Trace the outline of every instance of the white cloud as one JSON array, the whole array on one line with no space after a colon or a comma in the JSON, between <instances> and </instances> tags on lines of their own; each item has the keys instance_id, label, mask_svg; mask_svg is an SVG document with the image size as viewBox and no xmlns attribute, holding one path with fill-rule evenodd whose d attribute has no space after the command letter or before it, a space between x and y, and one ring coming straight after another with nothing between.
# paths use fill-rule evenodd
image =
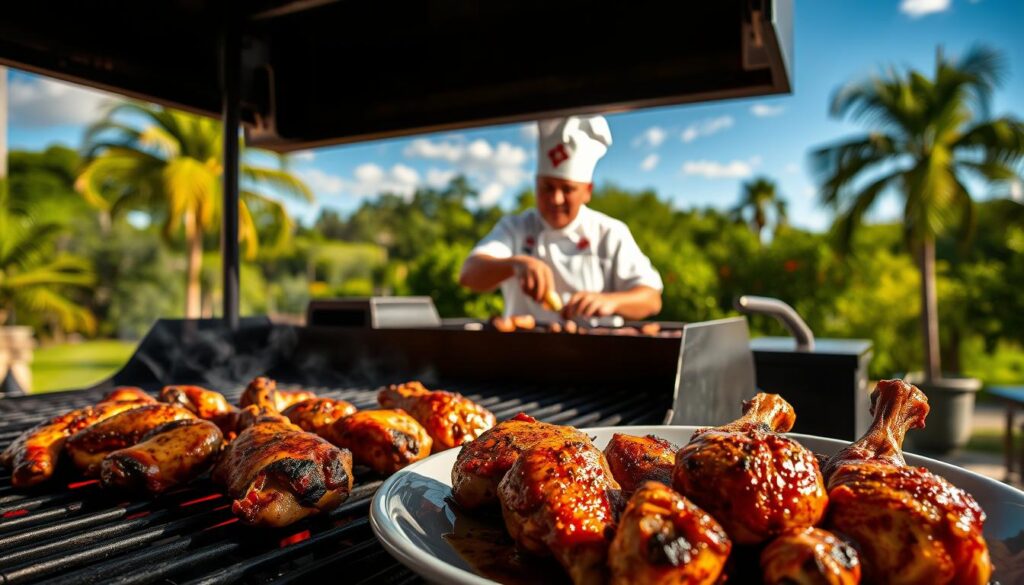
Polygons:
<instances>
[{"instance_id":1,"label":"white cloud","mask_svg":"<svg viewBox=\"0 0 1024 585\"><path fill-rule=\"evenodd\" d=\"M817 192L816 188L812 186L805 186L802 191L802 194L807 198L812 198L816 196Z\"/></svg>"},{"instance_id":2,"label":"white cloud","mask_svg":"<svg viewBox=\"0 0 1024 585\"><path fill-rule=\"evenodd\" d=\"M307 184L316 195L339 195L343 192L345 183L341 177L327 173L319 169L313 168L304 170L298 172L298 174Z\"/></svg>"},{"instance_id":3,"label":"white cloud","mask_svg":"<svg viewBox=\"0 0 1024 585\"><path fill-rule=\"evenodd\" d=\"M762 103L752 104L750 108L750 113L757 117L770 117L779 115L783 113L785 109L785 107L781 105L773 105Z\"/></svg>"},{"instance_id":4,"label":"white cloud","mask_svg":"<svg viewBox=\"0 0 1024 585\"><path fill-rule=\"evenodd\" d=\"M289 156L292 160L302 162L311 162L315 160L315 153L310 150L304 150L291 153Z\"/></svg>"},{"instance_id":5,"label":"white cloud","mask_svg":"<svg viewBox=\"0 0 1024 585\"><path fill-rule=\"evenodd\" d=\"M746 178L752 175L755 167L759 166L761 162L761 156L754 156L747 160L735 160L725 163L707 160L686 161L682 167L682 172L687 175L701 176L708 179Z\"/></svg>"},{"instance_id":6,"label":"white cloud","mask_svg":"<svg viewBox=\"0 0 1024 585\"><path fill-rule=\"evenodd\" d=\"M408 198L412 196L420 182L419 172L412 168L398 163L387 170L374 163L364 163L355 168L351 179L327 173L319 169L310 169L299 171L299 175L306 181L315 194L332 196L349 195L361 198L376 196L383 193L389 193Z\"/></svg>"},{"instance_id":7,"label":"white cloud","mask_svg":"<svg viewBox=\"0 0 1024 585\"><path fill-rule=\"evenodd\" d=\"M496 204L500 199L504 193L505 187L498 183L489 183L479 194L480 205L489 206Z\"/></svg>"},{"instance_id":8,"label":"white cloud","mask_svg":"<svg viewBox=\"0 0 1024 585\"><path fill-rule=\"evenodd\" d=\"M435 168L431 168L427 171L426 178L426 184L430 187L436 189L441 189L448 186L451 180L458 174L452 170L444 170Z\"/></svg>"},{"instance_id":9,"label":"white cloud","mask_svg":"<svg viewBox=\"0 0 1024 585\"><path fill-rule=\"evenodd\" d=\"M644 147L657 148L663 143L667 136L667 132L661 127L657 126L653 126L648 128L640 135L635 138L632 143L634 148Z\"/></svg>"},{"instance_id":10,"label":"white cloud","mask_svg":"<svg viewBox=\"0 0 1024 585\"><path fill-rule=\"evenodd\" d=\"M11 81L8 86L9 119L12 126L31 127L83 124L94 122L101 116L105 105L118 99L115 95L84 88L79 86L43 78L30 79L16 78Z\"/></svg>"},{"instance_id":11,"label":"white cloud","mask_svg":"<svg viewBox=\"0 0 1024 585\"><path fill-rule=\"evenodd\" d=\"M900 11L912 18L918 18L930 14L946 11L950 6L952 0L902 0L900 4Z\"/></svg>"},{"instance_id":12,"label":"white cloud","mask_svg":"<svg viewBox=\"0 0 1024 585\"><path fill-rule=\"evenodd\" d=\"M709 136L734 125L734 119L730 116L726 115L701 121L688 126L683 132L681 136L682 140L688 143L693 141L700 137Z\"/></svg>"},{"instance_id":13,"label":"white cloud","mask_svg":"<svg viewBox=\"0 0 1024 585\"><path fill-rule=\"evenodd\" d=\"M796 163L789 163L784 167L784 171L788 174L797 174L800 170L800 166Z\"/></svg>"},{"instance_id":14,"label":"white cloud","mask_svg":"<svg viewBox=\"0 0 1024 585\"><path fill-rule=\"evenodd\" d=\"M528 123L520 126L520 134L524 139L531 140L536 140L539 135L539 128L537 123Z\"/></svg>"},{"instance_id":15,"label":"white cloud","mask_svg":"<svg viewBox=\"0 0 1024 585\"><path fill-rule=\"evenodd\" d=\"M438 180L441 172L450 172L452 176L463 174L477 185L484 185L479 197L482 204L488 205L500 199L508 189L521 185L530 175L526 168L529 158L526 149L503 141L493 144L483 139L477 139L472 141L415 139L405 148L404 155L409 158L419 158L450 164L451 169L436 169L433 178ZM428 184L431 179L428 173Z\"/></svg>"},{"instance_id":16,"label":"white cloud","mask_svg":"<svg viewBox=\"0 0 1024 585\"><path fill-rule=\"evenodd\" d=\"M660 159L658 154L653 153L644 158L641 164L642 171L652 171L658 164Z\"/></svg>"}]
</instances>

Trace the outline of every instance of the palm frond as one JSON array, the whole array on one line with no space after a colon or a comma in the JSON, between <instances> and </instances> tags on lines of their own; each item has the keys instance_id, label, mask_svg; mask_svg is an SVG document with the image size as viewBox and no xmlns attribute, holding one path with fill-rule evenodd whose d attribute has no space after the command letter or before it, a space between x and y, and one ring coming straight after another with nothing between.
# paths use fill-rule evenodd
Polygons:
<instances>
[{"instance_id":1,"label":"palm frond","mask_svg":"<svg viewBox=\"0 0 1024 585\"><path fill-rule=\"evenodd\" d=\"M90 335L96 332L96 320L94 315L87 309L79 305L52 288L38 286L19 289L14 294L14 300L15 306L20 306L27 310L26 312L51 315L57 319L62 329L66 331L79 331Z\"/></svg>"},{"instance_id":2,"label":"palm frond","mask_svg":"<svg viewBox=\"0 0 1024 585\"><path fill-rule=\"evenodd\" d=\"M958 139L951 144L951 148L972 152L990 161L1011 164L1019 164L1024 158L1024 122L1012 117L1003 117L996 119L982 122L972 126L963 132Z\"/></svg>"},{"instance_id":3,"label":"palm frond","mask_svg":"<svg viewBox=\"0 0 1024 585\"><path fill-rule=\"evenodd\" d=\"M254 187L263 185L267 186L284 195L303 202L312 202L315 198L311 190L302 179L284 170L245 165L241 168L241 173L244 179L251 182Z\"/></svg>"},{"instance_id":4,"label":"palm frond","mask_svg":"<svg viewBox=\"0 0 1024 585\"><path fill-rule=\"evenodd\" d=\"M847 208L841 211L834 222L831 235L835 246L841 253L848 253L857 227L861 224L864 216L874 205L878 199L888 189L893 188L904 178L901 172L893 172L875 180L850 197L851 201Z\"/></svg>"},{"instance_id":5,"label":"palm frond","mask_svg":"<svg viewBox=\"0 0 1024 585\"><path fill-rule=\"evenodd\" d=\"M842 207L845 203L844 194L863 173L885 163L892 162L898 158L902 149L897 139L883 133L874 133L841 143L828 145L811 152L811 167L818 180L821 190L819 196L822 203L835 209Z\"/></svg>"}]
</instances>

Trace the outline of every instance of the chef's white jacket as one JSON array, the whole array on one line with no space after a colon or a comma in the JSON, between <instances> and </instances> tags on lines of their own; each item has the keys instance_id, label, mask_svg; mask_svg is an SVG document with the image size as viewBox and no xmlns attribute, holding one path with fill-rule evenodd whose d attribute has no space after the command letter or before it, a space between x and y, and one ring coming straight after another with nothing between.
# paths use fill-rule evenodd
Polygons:
<instances>
[{"instance_id":1,"label":"chef's white jacket","mask_svg":"<svg viewBox=\"0 0 1024 585\"><path fill-rule=\"evenodd\" d=\"M577 217L563 229L552 229L534 208L520 214L503 217L486 237L479 242L471 253L503 258L519 255L529 255L544 261L553 271L556 293L565 302L577 291L606 292L626 291L641 284L659 290L663 289L662 279L637 244L627 226L622 222L582 205ZM501 283L506 316L530 314L541 320L554 320L559 315L546 309L523 292L517 275Z\"/></svg>"}]
</instances>

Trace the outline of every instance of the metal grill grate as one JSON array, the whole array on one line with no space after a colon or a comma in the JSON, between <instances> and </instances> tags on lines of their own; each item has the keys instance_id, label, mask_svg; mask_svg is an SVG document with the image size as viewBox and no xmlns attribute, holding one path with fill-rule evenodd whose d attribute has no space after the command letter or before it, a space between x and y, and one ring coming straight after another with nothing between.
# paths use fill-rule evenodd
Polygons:
<instances>
[{"instance_id":1,"label":"metal grill grate","mask_svg":"<svg viewBox=\"0 0 1024 585\"><path fill-rule=\"evenodd\" d=\"M129 497L101 489L97 483L68 476L31 491L15 491L6 472L0 472L0 584L11 585L40 582L65 583L203 583L264 582L287 583L320 576L336 577L342 570L347 583L419 583L419 578L392 559L373 537L368 521L369 504L382 479L365 469L356 468L356 486L345 504L328 514L310 518L283 529L250 528L239 524L231 513L230 502L206 477L156 498ZM650 396L625 388L522 386L510 389L494 385L445 383L436 385L460 392L493 411L500 421L522 411L544 421L580 427L659 423L668 404L652 404ZM0 450L27 428L52 415L94 402L101 396L94 392L75 392L0 401ZM376 407L376 390L367 388L307 388L322 396L345 399L362 409ZM235 403L241 387L224 392Z\"/></svg>"}]
</instances>

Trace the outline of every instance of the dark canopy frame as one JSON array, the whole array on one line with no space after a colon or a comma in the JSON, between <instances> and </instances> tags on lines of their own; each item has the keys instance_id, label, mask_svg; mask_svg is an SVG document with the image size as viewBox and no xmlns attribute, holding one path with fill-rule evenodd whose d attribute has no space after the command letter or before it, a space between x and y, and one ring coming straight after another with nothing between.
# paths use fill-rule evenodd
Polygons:
<instances>
[{"instance_id":1,"label":"dark canopy frame","mask_svg":"<svg viewBox=\"0 0 1024 585\"><path fill-rule=\"evenodd\" d=\"M791 91L792 35L792 0L730 0L669 2L650 0L605 4L580 0L495 2L472 0L425 0L413 3L320 0L106 0L102 3L37 0L6 6L0 22L0 63L224 120L223 316L234 328L238 322L239 262L238 245L239 131L244 128L249 143L281 152L434 131L532 120L571 113L617 112L638 108L784 93Z\"/></svg>"}]
</instances>

